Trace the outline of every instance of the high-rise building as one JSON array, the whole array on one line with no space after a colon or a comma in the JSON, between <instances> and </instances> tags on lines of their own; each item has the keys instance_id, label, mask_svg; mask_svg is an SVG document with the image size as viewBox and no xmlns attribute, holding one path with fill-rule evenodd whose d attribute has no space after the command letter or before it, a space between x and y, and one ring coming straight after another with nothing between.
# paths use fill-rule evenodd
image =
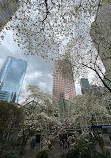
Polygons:
<instances>
[{"instance_id":1,"label":"high-rise building","mask_svg":"<svg viewBox=\"0 0 111 158\"><path fill-rule=\"evenodd\" d=\"M19 0L0 0L0 32L4 27L14 14L17 10L19 7Z\"/></svg>"},{"instance_id":2,"label":"high-rise building","mask_svg":"<svg viewBox=\"0 0 111 158\"><path fill-rule=\"evenodd\" d=\"M8 101L10 94L9 92L5 91L0 91L0 101Z\"/></svg>"},{"instance_id":3,"label":"high-rise building","mask_svg":"<svg viewBox=\"0 0 111 158\"><path fill-rule=\"evenodd\" d=\"M88 93L89 83L88 79L82 78L81 79L80 83L81 87L81 90L82 94L85 94L87 91Z\"/></svg>"},{"instance_id":4,"label":"high-rise building","mask_svg":"<svg viewBox=\"0 0 111 158\"><path fill-rule=\"evenodd\" d=\"M68 100L75 97L76 93L75 91L74 80L73 76L71 73L72 77L68 78L69 77L64 77L61 72L59 66L59 61L56 60L54 63L54 67L53 78L53 95L57 98L58 102L60 99L64 99Z\"/></svg>"},{"instance_id":5,"label":"high-rise building","mask_svg":"<svg viewBox=\"0 0 111 158\"><path fill-rule=\"evenodd\" d=\"M101 7L99 7L99 14L96 14L95 20L91 25L90 33L92 40L93 43L96 49L98 54L99 54L100 59L101 59L103 64L105 68L105 74L104 81L109 88L111 89L111 0L106 0L108 1L101 1ZM100 64L99 67L101 68ZM99 45L99 50L98 48ZM104 73L103 70L102 72ZM99 28L99 32L98 30Z\"/></svg>"},{"instance_id":6,"label":"high-rise building","mask_svg":"<svg viewBox=\"0 0 111 158\"><path fill-rule=\"evenodd\" d=\"M7 100L9 102L13 102L13 103L18 101L18 99L20 91L22 84L26 71L27 66L27 62L21 59L17 59L12 57L8 57L4 64L2 66L0 72L0 80L2 84L1 85L0 96L0 100Z\"/></svg>"}]
</instances>

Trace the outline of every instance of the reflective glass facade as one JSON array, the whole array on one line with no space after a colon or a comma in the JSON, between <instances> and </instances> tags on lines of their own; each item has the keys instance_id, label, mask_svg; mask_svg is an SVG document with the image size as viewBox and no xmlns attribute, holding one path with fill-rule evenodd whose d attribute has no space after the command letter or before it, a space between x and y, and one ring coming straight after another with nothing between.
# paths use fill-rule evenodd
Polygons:
<instances>
[{"instance_id":1,"label":"reflective glass facade","mask_svg":"<svg viewBox=\"0 0 111 158\"><path fill-rule=\"evenodd\" d=\"M9 97L10 97L10 93L6 91L0 91L0 100L3 101L8 101Z\"/></svg>"},{"instance_id":2,"label":"reflective glass facade","mask_svg":"<svg viewBox=\"0 0 111 158\"><path fill-rule=\"evenodd\" d=\"M2 84L1 88L1 92L5 91L7 94L7 92L11 94L9 96L8 98L8 102L17 102L19 95L20 91L23 81L26 71L27 66L27 62L21 59L17 59L12 57L8 57L6 61L3 65L0 71L0 80ZM1 101L1 97L0 99Z\"/></svg>"},{"instance_id":3,"label":"reflective glass facade","mask_svg":"<svg viewBox=\"0 0 111 158\"><path fill-rule=\"evenodd\" d=\"M82 78L81 79L81 83L80 81L81 86L81 90L82 94L86 94L84 93L88 92L89 87L89 83L88 79Z\"/></svg>"}]
</instances>

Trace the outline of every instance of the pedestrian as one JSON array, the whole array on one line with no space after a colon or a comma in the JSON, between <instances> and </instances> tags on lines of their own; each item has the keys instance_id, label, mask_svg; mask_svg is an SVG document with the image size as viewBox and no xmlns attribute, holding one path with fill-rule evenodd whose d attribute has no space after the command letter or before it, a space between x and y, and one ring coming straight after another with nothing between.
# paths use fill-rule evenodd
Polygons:
<instances>
[{"instance_id":1,"label":"pedestrian","mask_svg":"<svg viewBox=\"0 0 111 158\"><path fill-rule=\"evenodd\" d=\"M74 135L72 135L72 143L74 143L75 139Z\"/></svg>"},{"instance_id":2,"label":"pedestrian","mask_svg":"<svg viewBox=\"0 0 111 158\"><path fill-rule=\"evenodd\" d=\"M51 141L49 139L48 141L48 148L51 149L52 145Z\"/></svg>"},{"instance_id":3,"label":"pedestrian","mask_svg":"<svg viewBox=\"0 0 111 158\"><path fill-rule=\"evenodd\" d=\"M31 148L35 148L36 141L33 139L31 142Z\"/></svg>"},{"instance_id":4,"label":"pedestrian","mask_svg":"<svg viewBox=\"0 0 111 158\"><path fill-rule=\"evenodd\" d=\"M67 141L68 140L64 139L64 147L67 148Z\"/></svg>"},{"instance_id":5,"label":"pedestrian","mask_svg":"<svg viewBox=\"0 0 111 158\"><path fill-rule=\"evenodd\" d=\"M68 137L67 140L67 145L69 149L70 141L70 137Z\"/></svg>"},{"instance_id":6,"label":"pedestrian","mask_svg":"<svg viewBox=\"0 0 111 158\"><path fill-rule=\"evenodd\" d=\"M59 142L60 147L64 146L63 145L63 143L60 139Z\"/></svg>"}]
</instances>

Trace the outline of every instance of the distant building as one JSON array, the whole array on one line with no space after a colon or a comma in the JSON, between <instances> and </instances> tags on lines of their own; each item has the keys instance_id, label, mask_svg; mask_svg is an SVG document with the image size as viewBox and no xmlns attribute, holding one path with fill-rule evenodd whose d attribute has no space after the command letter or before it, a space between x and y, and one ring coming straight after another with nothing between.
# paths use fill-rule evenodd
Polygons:
<instances>
[{"instance_id":1,"label":"distant building","mask_svg":"<svg viewBox=\"0 0 111 158\"><path fill-rule=\"evenodd\" d=\"M81 87L81 91L83 95L84 94L87 92L88 92L89 87L89 83L88 79L82 78L81 79L80 83Z\"/></svg>"},{"instance_id":2,"label":"distant building","mask_svg":"<svg viewBox=\"0 0 111 158\"><path fill-rule=\"evenodd\" d=\"M18 99L21 87L22 87L22 83L25 75L27 66L27 62L21 59L17 59L12 57L8 57L6 61L2 66L0 70L0 80L2 83L1 85L0 100L5 100L5 96L7 96L6 99L8 96L8 102L10 102L14 103L18 101Z\"/></svg>"},{"instance_id":3,"label":"distant building","mask_svg":"<svg viewBox=\"0 0 111 158\"><path fill-rule=\"evenodd\" d=\"M110 102L106 100L105 98L107 94L107 98L108 97L110 93L109 92L105 87L99 87L95 85L89 85L88 79L81 79L82 81L81 88L82 94L86 94L86 95L88 94L96 97L97 101L99 101L99 102L98 106L101 106L107 109L108 113L111 114L111 106ZM91 131L92 133L94 129L99 129L97 130L103 133L103 134L107 133L111 133L111 118L107 117L108 116L104 117L95 113L92 118L92 123L87 123L87 121L81 124L81 129L87 130L85 131L87 132ZM89 118L91 117L89 114ZM87 114L87 109L86 112ZM104 99L102 99L103 97Z\"/></svg>"},{"instance_id":4,"label":"distant building","mask_svg":"<svg viewBox=\"0 0 111 158\"><path fill-rule=\"evenodd\" d=\"M65 77L64 78L59 68L59 64L58 61L55 61L54 64L53 80L53 94L57 99L58 102L60 99L64 99L68 100L75 97L76 93L75 91L74 80L73 75L72 74L71 78Z\"/></svg>"}]
</instances>

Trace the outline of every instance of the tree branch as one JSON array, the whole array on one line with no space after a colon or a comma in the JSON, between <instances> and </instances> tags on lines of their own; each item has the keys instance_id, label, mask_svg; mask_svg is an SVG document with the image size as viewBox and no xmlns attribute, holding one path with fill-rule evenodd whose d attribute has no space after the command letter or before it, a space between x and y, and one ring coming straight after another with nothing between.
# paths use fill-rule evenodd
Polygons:
<instances>
[{"instance_id":1,"label":"tree branch","mask_svg":"<svg viewBox=\"0 0 111 158\"><path fill-rule=\"evenodd\" d=\"M111 92L111 88L106 84L100 75L97 71L97 70L83 63L82 64L82 65L92 70L97 74L99 78L102 82L105 87ZM111 81L110 80L110 82L111 82Z\"/></svg>"},{"instance_id":2,"label":"tree branch","mask_svg":"<svg viewBox=\"0 0 111 158\"><path fill-rule=\"evenodd\" d=\"M46 9L46 15L44 19L41 21L44 22L46 20L49 13L48 6L48 5L47 1L49 0L44 0L45 5Z\"/></svg>"}]
</instances>

